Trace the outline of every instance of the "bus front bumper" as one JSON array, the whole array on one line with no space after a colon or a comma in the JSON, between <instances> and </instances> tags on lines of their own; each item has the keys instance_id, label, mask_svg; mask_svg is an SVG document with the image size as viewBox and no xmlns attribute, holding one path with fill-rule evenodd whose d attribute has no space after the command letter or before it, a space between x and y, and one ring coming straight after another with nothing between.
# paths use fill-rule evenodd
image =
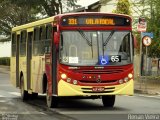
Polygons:
<instances>
[{"instance_id":1,"label":"bus front bumper","mask_svg":"<svg viewBox=\"0 0 160 120\"><path fill-rule=\"evenodd\" d=\"M94 96L111 95L133 95L134 93L134 83L132 78L131 80L126 83L120 84L121 85L105 86L86 86L74 85L66 82L62 80L59 81L58 86L58 96ZM93 92L92 89L94 87L104 87L105 89L104 91L100 92Z\"/></svg>"}]
</instances>

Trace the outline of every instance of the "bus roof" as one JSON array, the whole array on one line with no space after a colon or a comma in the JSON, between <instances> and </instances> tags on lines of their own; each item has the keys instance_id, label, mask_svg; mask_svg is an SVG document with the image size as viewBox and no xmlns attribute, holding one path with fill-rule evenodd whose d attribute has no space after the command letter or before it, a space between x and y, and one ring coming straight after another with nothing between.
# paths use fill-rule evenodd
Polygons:
<instances>
[{"instance_id":1,"label":"bus roof","mask_svg":"<svg viewBox=\"0 0 160 120\"><path fill-rule=\"evenodd\" d=\"M131 17L131 16L124 14L111 13L103 12L77 12L75 13L68 13L64 14L60 14L58 15L63 16L67 15L65 16L70 15L77 15L90 14L94 14L92 15L97 14L102 14L114 16L120 16L127 17Z\"/></svg>"},{"instance_id":2,"label":"bus roof","mask_svg":"<svg viewBox=\"0 0 160 120\"><path fill-rule=\"evenodd\" d=\"M26 24L22 25L12 28L12 32L18 31L24 29L32 28L33 26L37 26L47 23L51 23L54 19L55 16L54 16L47 18L33 22Z\"/></svg>"},{"instance_id":3,"label":"bus roof","mask_svg":"<svg viewBox=\"0 0 160 120\"><path fill-rule=\"evenodd\" d=\"M47 18L41 20L37 20L37 21L22 25L12 28L12 32L19 31L25 29L31 28L36 26L40 26L40 25L49 23L53 22L55 17L58 16L60 17L74 15L80 15L91 14L89 15L101 14L102 16L102 14L106 15L117 16L121 16L131 18L130 16L122 14L109 13L101 12L79 12L75 13L69 13L61 14Z\"/></svg>"}]
</instances>

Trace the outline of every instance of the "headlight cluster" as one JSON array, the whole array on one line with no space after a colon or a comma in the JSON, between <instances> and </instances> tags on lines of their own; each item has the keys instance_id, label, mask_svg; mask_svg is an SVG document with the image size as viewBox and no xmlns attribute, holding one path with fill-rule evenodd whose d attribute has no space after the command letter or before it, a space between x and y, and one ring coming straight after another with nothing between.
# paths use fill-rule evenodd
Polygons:
<instances>
[{"instance_id":1,"label":"headlight cluster","mask_svg":"<svg viewBox=\"0 0 160 120\"><path fill-rule=\"evenodd\" d=\"M125 83L129 81L129 79L132 79L133 78L133 74L129 73L128 76L123 79L121 79L119 80L119 84Z\"/></svg>"},{"instance_id":2,"label":"headlight cluster","mask_svg":"<svg viewBox=\"0 0 160 120\"><path fill-rule=\"evenodd\" d=\"M78 83L78 81L76 80L71 80L71 78L67 78L67 75L63 73L62 75L61 73L61 77L64 81L65 80L69 83L71 83L75 85L79 84Z\"/></svg>"}]
</instances>

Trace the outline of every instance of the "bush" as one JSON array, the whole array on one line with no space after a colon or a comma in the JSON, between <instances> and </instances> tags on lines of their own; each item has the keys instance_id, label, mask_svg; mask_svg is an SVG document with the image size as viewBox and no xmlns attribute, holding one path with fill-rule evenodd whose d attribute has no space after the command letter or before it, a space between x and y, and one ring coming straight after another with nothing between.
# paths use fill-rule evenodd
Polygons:
<instances>
[{"instance_id":1,"label":"bush","mask_svg":"<svg viewBox=\"0 0 160 120\"><path fill-rule=\"evenodd\" d=\"M0 65L5 65L10 66L10 57L4 57L0 58Z\"/></svg>"}]
</instances>

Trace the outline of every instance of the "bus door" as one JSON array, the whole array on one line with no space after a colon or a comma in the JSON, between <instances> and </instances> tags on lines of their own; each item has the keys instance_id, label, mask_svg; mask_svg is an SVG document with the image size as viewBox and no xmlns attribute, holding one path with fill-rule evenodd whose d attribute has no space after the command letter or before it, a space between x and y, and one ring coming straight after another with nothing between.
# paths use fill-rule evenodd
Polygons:
<instances>
[{"instance_id":1,"label":"bus door","mask_svg":"<svg viewBox=\"0 0 160 120\"><path fill-rule=\"evenodd\" d=\"M20 77L19 70L19 49L20 45L19 47L20 38L20 34L17 34L16 37L16 87L20 87L20 83L19 78Z\"/></svg>"},{"instance_id":2,"label":"bus door","mask_svg":"<svg viewBox=\"0 0 160 120\"><path fill-rule=\"evenodd\" d=\"M32 52L32 44L33 36L33 32L28 32L27 46L27 88L28 90L31 89L31 66Z\"/></svg>"}]
</instances>

